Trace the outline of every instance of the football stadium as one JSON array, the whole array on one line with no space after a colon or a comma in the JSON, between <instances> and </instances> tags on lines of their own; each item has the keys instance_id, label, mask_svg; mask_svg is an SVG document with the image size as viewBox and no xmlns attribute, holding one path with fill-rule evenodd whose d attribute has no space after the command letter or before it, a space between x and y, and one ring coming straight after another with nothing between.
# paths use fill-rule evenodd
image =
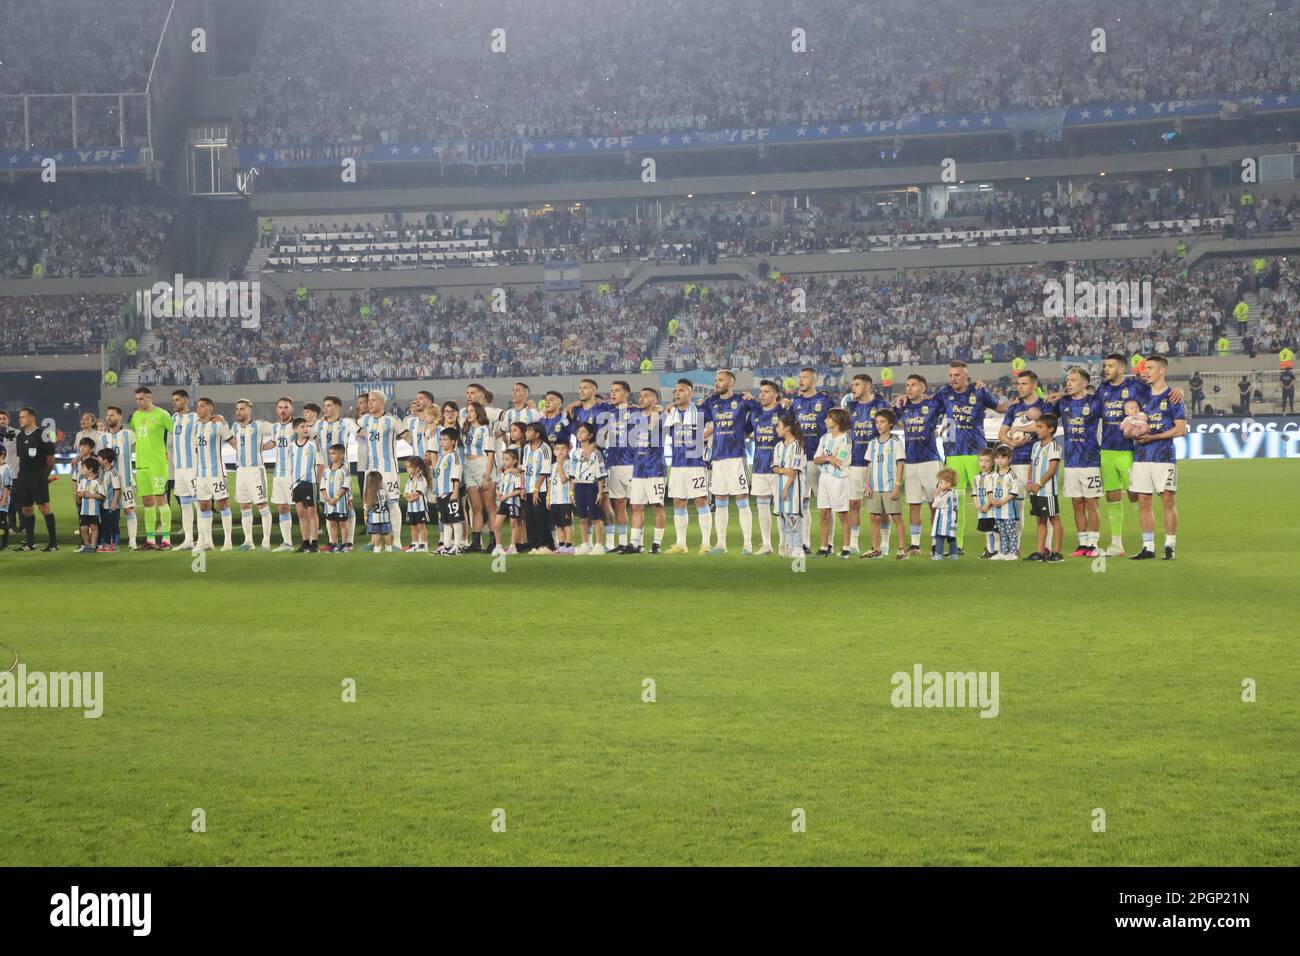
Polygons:
<instances>
[{"instance_id":1,"label":"football stadium","mask_svg":"<svg viewBox=\"0 0 1300 956\"><path fill-rule=\"evenodd\" d=\"M1300 14L1291 0L1081 0L867 0L611 3L600 0L46 0L6 5L0 40L0 489L0 739L18 760L0 779L0 861L12 867L249 867L452 866L1289 867L1300 862L1300 662L1295 643L1300 426L1294 351L1300 347ZM1250 922L1247 905L1211 914Z\"/></svg>"}]
</instances>

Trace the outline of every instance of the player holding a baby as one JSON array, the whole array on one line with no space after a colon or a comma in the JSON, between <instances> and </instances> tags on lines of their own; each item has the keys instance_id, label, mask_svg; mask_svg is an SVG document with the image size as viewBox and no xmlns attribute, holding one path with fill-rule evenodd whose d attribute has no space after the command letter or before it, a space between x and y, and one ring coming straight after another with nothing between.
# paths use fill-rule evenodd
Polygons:
<instances>
[{"instance_id":1,"label":"player holding a baby","mask_svg":"<svg viewBox=\"0 0 1300 956\"><path fill-rule=\"evenodd\" d=\"M1105 552L1106 556L1121 557L1125 554L1122 538L1124 507L1122 496L1130 488L1134 454L1134 441L1123 433L1123 422L1126 416L1125 406L1132 400L1142 405L1150 395L1149 385L1135 377L1127 377L1128 361L1121 353L1111 353L1104 358L1102 369L1103 380L1093 393L1100 402L1103 416L1100 451L1100 466L1103 491L1106 497L1110 540ZM1180 389L1172 389L1170 400L1180 403L1184 400ZM1130 502L1138 503L1138 496L1129 490Z\"/></svg>"},{"instance_id":2,"label":"player holding a baby","mask_svg":"<svg viewBox=\"0 0 1300 956\"><path fill-rule=\"evenodd\" d=\"M1038 395L1038 375L1030 370L1021 370L1013 380L1019 397L1007 407L1003 423L999 430L999 442L1012 448L1011 468L1022 489L1028 481L1035 433L1033 423L1044 413L1053 410L1053 406ZM1024 513L1018 510L1015 516L1023 527ZM1049 538L1047 545L1050 551L1054 543ZM1017 531L1017 548L1020 539Z\"/></svg>"}]
</instances>

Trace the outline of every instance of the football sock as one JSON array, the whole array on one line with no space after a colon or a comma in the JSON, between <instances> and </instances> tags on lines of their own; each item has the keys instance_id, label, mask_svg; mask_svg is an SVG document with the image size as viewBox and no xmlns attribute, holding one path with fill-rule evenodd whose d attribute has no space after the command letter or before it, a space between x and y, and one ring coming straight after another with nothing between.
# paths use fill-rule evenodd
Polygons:
<instances>
[{"instance_id":1,"label":"football sock","mask_svg":"<svg viewBox=\"0 0 1300 956\"><path fill-rule=\"evenodd\" d=\"M616 547L616 537L615 526L612 522L605 525L605 548L607 551L612 550Z\"/></svg>"},{"instance_id":2,"label":"football sock","mask_svg":"<svg viewBox=\"0 0 1300 956\"><path fill-rule=\"evenodd\" d=\"M185 497L179 498L183 533L185 541L192 541L194 525L194 510L193 498Z\"/></svg>"},{"instance_id":3,"label":"football sock","mask_svg":"<svg viewBox=\"0 0 1300 956\"><path fill-rule=\"evenodd\" d=\"M243 542L250 545L254 544L253 515L251 509L245 509L241 511L241 525L243 532Z\"/></svg>"},{"instance_id":4,"label":"football sock","mask_svg":"<svg viewBox=\"0 0 1300 956\"><path fill-rule=\"evenodd\" d=\"M630 544L634 547L640 547L643 545L644 535L644 528L632 528L630 532Z\"/></svg>"},{"instance_id":5,"label":"football sock","mask_svg":"<svg viewBox=\"0 0 1300 956\"><path fill-rule=\"evenodd\" d=\"M716 509L714 519L716 530L717 542L716 547L726 548L727 537L729 522L729 513L728 498L715 498Z\"/></svg>"},{"instance_id":6,"label":"football sock","mask_svg":"<svg viewBox=\"0 0 1300 956\"><path fill-rule=\"evenodd\" d=\"M656 527L654 530L654 544L661 545L663 540L666 528Z\"/></svg>"},{"instance_id":7,"label":"football sock","mask_svg":"<svg viewBox=\"0 0 1300 956\"><path fill-rule=\"evenodd\" d=\"M991 553L997 553L998 549L996 535L992 532L986 532L986 550Z\"/></svg>"},{"instance_id":8,"label":"football sock","mask_svg":"<svg viewBox=\"0 0 1300 956\"><path fill-rule=\"evenodd\" d=\"M283 544L291 545L293 536L292 531L293 524L291 515L287 514L281 514L278 521Z\"/></svg>"},{"instance_id":9,"label":"football sock","mask_svg":"<svg viewBox=\"0 0 1300 956\"><path fill-rule=\"evenodd\" d=\"M200 510L199 517L199 536L197 542L191 541L201 547L205 546L211 543L212 528L213 522L213 515L211 510Z\"/></svg>"},{"instance_id":10,"label":"football sock","mask_svg":"<svg viewBox=\"0 0 1300 956\"><path fill-rule=\"evenodd\" d=\"M888 552L891 532L891 522L882 519L881 526L881 547L884 552ZM901 527L900 525L900 547L901 545Z\"/></svg>"},{"instance_id":11,"label":"football sock","mask_svg":"<svg viewBox=\"0 0 1300 956\"><path fill-rule=\"evenodd\" d=\"M233 522L231 510L228 503L220 512L224 536L223 544L228 544L232 543L232 526Z\"/></svg>"},{"instance_id":12,"label":"football sock","mask_svg":"<svg viewBox=\"0 0 1300 956\"><path fill-rule=\"evenodd\" d=\"M710 545L712 537L713 525L713 514L707 503L700 505L697 504L697 516L702 535L702 545L706 547Z\"/></svg>"},{"instance_id":13,"label":"football sock","mask_svg":"<svg viewBox=\"0 0 1300 956\"><path fill-rule=\"evenodd\" d=\"M1154 532L1149 532L1143 531L1142 536L1143 548L1147 550L1154 550Z\"/></svg>"},{"instance_id":14,"label":"football sock","mask_svg":"<svg viewBox=\"0 0 1300 956\"><path fill-rule=\"evenodd\" d=\"M43 516L47 532L49 544L56 544L56 533L55 516L52 512Z\"/></svg>"},{"instance_id":15,"label":"football sock","mask_svg":"<svg viewBox=\"0 0 1300 956\"><path fill-rule=\"evenodd\" d=\"M35 536L35 515L22 515L22 522L25 535L25 541L27 545L34 546Z\"/></svg>"},{"instance_id":16,"label":"football sock","mask_svg":"<svg viewBox=\"0 0 1300 956\"><path fill-rule=\"evenodd\" d=\"M617 544L626 544L630 542L629 531L629 526L625 524L619 524L615 526L615 534Z\"/></svg>"},{"instance_id":17,"label":"football sock","mask_svg":"<svg viewBox=\"0 0 1300 956\"><path fill-rule=\"evenodd\" d=\"M811 529L812 523L811 519L805 520L800 516L802 547L810 547L811 543ZM811 503L811 499L809 498L802 501L804 516L809 515Z\"/></svg>"},{"instance_id":18,"label":"football sock","mask_svg":"<svg viewBox=\"0 0 1300 956\"><path fill-rule=\"evenodd\" d=\"M763 548L771 548L771 499L767 497L757 499L757 508L758 520L762 544Z\"/></svg>"},{"instance_id":19,"label":"football sock","mask_svg":"<svg viewBox=\"0 0 1300 956\"><path fill-rule=\"evenodd\" d=\"M392 541L393 545L399 548L401 547L401 538L402 516L400 503L396 500L390 500L388 503L388 510L390 523L392 527ZM462 543L464 540L465 529L462 524Z\"/></svg>"},{"instance_id":20,"label":"football sock","mask_svg":"<svg viewBox=\"0 0 1300 956\"><path fill-rule=\"evenodd\" d=\"M919 547L921 536L921 526L918 524L911 524L909 529L910 535L910 543L911 547Z\"/></svg>"},{"instance_id":21,"label":"football sock","mask_svg":"<svg viewBox=\"0 0 1300 956\"><path fill-rule=\"evenodd\" d=\"M684 547L686 543L688 524L688 515L686 507L674 507L674 516L675 544Z\"/></svg>"},{"instance_id":22,"label":"football sock","mask_svg":"<svg viewBox=\"0 0 1300 956\"><path fill-rule=\"evenodd\" d=\"M1166 534L1164 538L1164 546L1170 548L1176 548L1176 534Z\"/></svg>"},{"instance_id":23,"label":"football sock","mask_svg":"<svg viewBox=\"0 0 1300 956\"><path fill-rule=\"evenodd\" d=\"M133 511L127 514L128 542L130 546L134 547L136 543L138 526L138 519L136 513Z\"/></svg>"},{"instance_id":24,"label":"football sock","mask_svg":"<svg viewBox=\"0 0 1300 956\"><path fill-rule=\"evenodd\" d=\"M859 550L860 534L861 529L860 524L851 528L850 535L850 549L855 550Z\"/></svg>"},{"instance_id":25,"label":"football sock","mask_svg":"<svg viewBox=\"0 0 1300 956\"><path fill-rule=\"evenodd\" d=\"M748 497L737 498L738 517L742 535L742 545L745 550L752 550L752 513L750 509Z\"/></svg>"},{"instance_id":26,"label":"football sock","mask_svg":"<svg viewBox=\"0 0 1300 956\"><path fill-rule=\"evenodd\" d=\"M261 526L263 534L263 547L269 548L272 540L272 518L270 508L263 507L259 512Z\"/></svg>"}]
</instances>

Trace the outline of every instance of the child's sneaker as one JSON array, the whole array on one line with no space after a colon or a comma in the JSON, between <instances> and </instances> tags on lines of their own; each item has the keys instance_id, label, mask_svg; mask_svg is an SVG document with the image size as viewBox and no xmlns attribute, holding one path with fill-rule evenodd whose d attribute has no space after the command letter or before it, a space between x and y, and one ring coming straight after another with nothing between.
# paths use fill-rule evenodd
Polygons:
<instances>
[{"instance_id":1,"label":"child's sneaker","mask_svg":"<svg viewBox=\"0 0 1300 956\"><path fill-rule=\"evenodd\" d=\"M1064 562L1064 555L1060 552L1051 552L1043 559L1045 563L1060 563Z\"/></svg>"},{"instance_id":2,"label":"child's sneaker","mask_svg":"<svg viewBox=\"0 0 1300 956\"><path fill-rule=\"evenodd\" d=\"M1035 551L1028 556L1023 560L1030 562L1042 562L1046 560L1047 554L1046 552L1041 552Z\"/></svg>"},{"instance_id":3,"label":"child's sneaker","mask_svg":"<svg viewBox=\"0 0 1300 956\"><path fill-rule=\"evenodd\" d=\"M980 556L980 559L984 560L993 559L997 557L997 552L992 552L986 549Z\"/></svg>"}]
</instances>

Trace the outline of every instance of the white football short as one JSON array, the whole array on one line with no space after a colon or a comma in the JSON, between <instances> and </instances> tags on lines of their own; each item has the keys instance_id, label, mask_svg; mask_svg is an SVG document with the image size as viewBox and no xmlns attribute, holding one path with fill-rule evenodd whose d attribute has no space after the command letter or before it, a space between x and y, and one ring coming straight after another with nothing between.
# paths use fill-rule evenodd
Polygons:
<instances>
[{"instance_id":1,"label":"white football short","mask_svg":"<svg viewBox=\"0 0 1300 956\"><path fill-rule=\"evenodd\" d=\"M224 472L217 476L210 477L196 476L194 480L195 498L200 501L217 501L227 499L229 495L227 477Z\"/></svg>"},{"instance_id":2,"label":"white football short","mask_svg":"<svg viewBox=\"0 0 1300 956\"><path fill-rule=\"evenodd\" d=\"M848 512L850 477L847 475L839 477L829 474L823 474L820 479L817 502L818 509L828 509L836 513Z\"/></svg>"},{"instance_id":3,"label":"white football short","mask_svg":"<svg viewBox=\"0 0 1300 956\"><path fill-rule=\"evenodd\" d=\"M1064 470L1063 493L1065 497L1073 499L1080 498L1090 499L1100 498L1103 493L1100 467L1086 467L1076 468L1066 467Z\"/></svg>"},{"instance_id":4,"label":"white football short","mask_svg":"<svg viewBox=\"0 0 1300 956\"><path fill-rule=\"evenodd\" d=\"M712 461L710 480L710 492L715 496L747 496L750 492L746 463L745 458L737 457Z\"/></svg>"},{"instance_id":5,"label":"white football short","mask_svg":"<svg viewBox=\"0 0 1300 956\"><path fill-rule=\"evenodd\" d=\"M751 494L757 497L776 498L778 486L779 476L770 473L754 473L751 477Z\"/></svg>"},{"instance_id":6,"label":"white football short","mask_svg":"<svg viewBox=\"0 0 1300 956\"><path fill-rule=\"evenodd\" d=\"M908 504L927 504L933 501L937 487L938 473L941 467L938 460L904 464L904 495Z\"/></svg>"},{"instance_id":7,"label":"white football short","mask_svg":"<svg viewBox=\"0 0 1300 956\"><path fill-rule=\"evenodd\" d=\"M705 468L698 466L688 467L684 466L671 468L668 480L668 495L674 499L685 500L707 497L708 493L708 474Z\"/></svg>"},{"instance_id":8,"label":"white football short","mask_svg":"<svg viewBox=\"0 0 1300 956\"><path fill-rule=\"evenodd\" d=\"M245 505L252 504L261 505L266 503L266 471L264 467L256 466L241 466L236 469L236 502Z\"/></svg>"},{"instance_id":9,"label":"white football short","mask_svg":"<svg viewBox=\"0 0 1300 956\"><path fill-rule=\"evenodd\" d=\"M1160 494L1164 492L1177 492L1177 468L1176 463L1134 462L1130 472L1130 492L1141 494Z\"/></svg>"},{"instance_id":10,"label":"white football short","mask_svg":"<svg viewBox=\"0 0 1300 956\"><path fill-rule=\"evenodd\" d=\"M197 497L196 478L194 469L178 468L174 470L173 491L177 496L186 497Z\"/></svg>"},{"instance_id":11,"label":"white football short","mask_svg":"<svg viewBox=\"0 0 1300 956\"><path fill-rule=\"evenodd\" d=\"M609 467L606 482L607 493L610 499L629 499L633 472L633 465L616 465Z\"/></svg>"},{"instance_id":12,"label":"white football short","mask_svg":"<svg viewBox=\"0 0 1300 956\"><path fill-rule=\"evenodd\" d=\"M663 506L667 480L663 477L655 477L651 478L632 478L630 500L633 505L654 506Z\"/></svg>"},{"instance_id":13,"label":"white football short","mask_svg":"<svg viewBox=\"0 0 1300 956\"><path fill-rule=\"evenodd\" d=\"M274 476L272 482L271 503L277 505L292 505L292 480L288 477Z\"/></svg>"},{"instance_id":14,"label":"white football short","mask_svg":"<svg viewBox=\"0 0 1300 956\"><path fill-rule=\"evenodd\" d=\"M848 474L848 497L850 501L859 501L863 499L868 478L868 466L850 466Z\"/></svg>"}]
</instances>

